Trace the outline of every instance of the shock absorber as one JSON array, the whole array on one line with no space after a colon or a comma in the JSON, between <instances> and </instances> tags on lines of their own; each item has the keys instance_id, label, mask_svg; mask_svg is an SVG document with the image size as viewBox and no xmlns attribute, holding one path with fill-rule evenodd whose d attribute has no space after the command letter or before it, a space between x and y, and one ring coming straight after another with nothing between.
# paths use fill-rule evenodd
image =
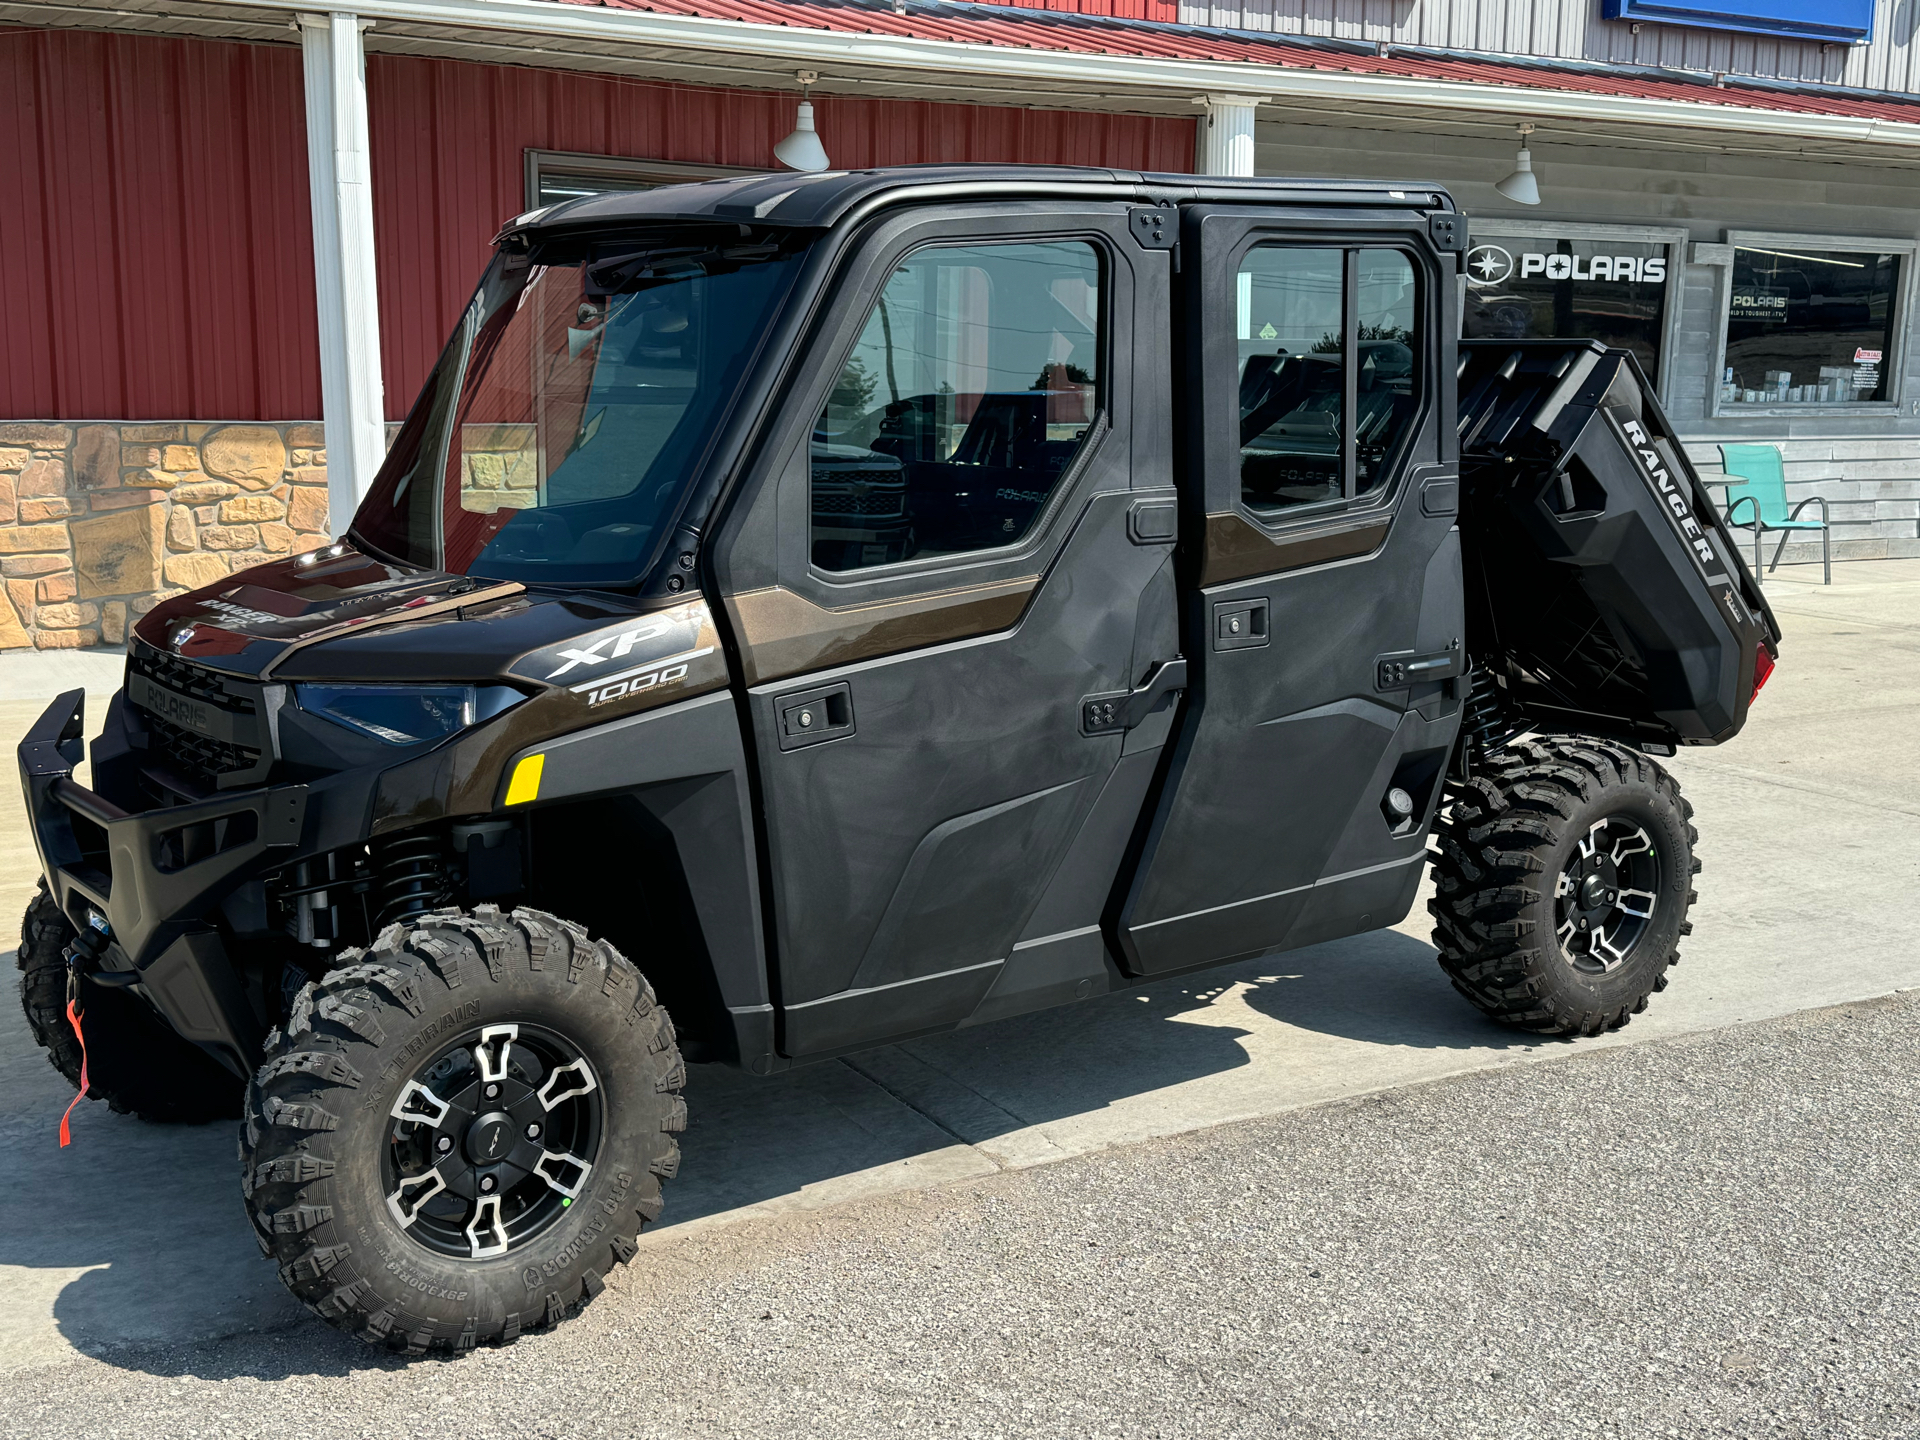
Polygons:
<instances>
[{"instance_id":1,"label":"shock absorber","mask_svg":"<svg viewBox=\"0 0 1921 1441\"><path fill-rule=\"evenodd\" d=\"M1471 666L1464 679L1467 690L1463 711L1460 742L1457 751L1457 779L1466 779L1488 754L1520 730L1509 713L1503 697L1490 672L1480 667Z\"/></svg>"},{"instance_id":2,"label":"shock absorber","mask_svg":"<svg viewBox=\"0 0 1921 1441\"><path fill-rule=\"evenodd\" d=\"M447 904L452 898L452 888L447 869L445 836L433 831L416 831L370 842L376 886L376 930Z\"/></svg>"}]
</instances>

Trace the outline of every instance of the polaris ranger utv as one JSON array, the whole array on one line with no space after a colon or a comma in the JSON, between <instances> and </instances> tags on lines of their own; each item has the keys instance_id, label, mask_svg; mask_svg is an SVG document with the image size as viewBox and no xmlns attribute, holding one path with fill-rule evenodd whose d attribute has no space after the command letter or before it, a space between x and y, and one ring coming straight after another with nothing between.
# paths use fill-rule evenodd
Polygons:
<instances>
[{"instance_id":1,"label":"polaris ranger utv","mask_svg":"<svg viewBox=\"0 0 1921 1441\"><path fill-rule=\"evenodd\" d=\"M1464 221L1442 188L984 166L736 178L569 202L515 219L343 541L163 602L141 621L82 788L83 694L61 696L19 749L46 887L29 909L20 957L27 1014L60 1070L115 1107L162 1119L243 1114L241 1187L261 1244L295 1294L334 1325L406 1352L500 1343L573 1314L629 1258L677 1166L685 1056L761 1074L1401 921L1432 854L1439 962L1468 1001L1539 1034L1587 1035L1625 1024L1665 982L1694 897L1691 810L1653 757L1737 734L1780 634L1630 355L1585 341L1456 342Z\"/></svg>"}]
</instances>

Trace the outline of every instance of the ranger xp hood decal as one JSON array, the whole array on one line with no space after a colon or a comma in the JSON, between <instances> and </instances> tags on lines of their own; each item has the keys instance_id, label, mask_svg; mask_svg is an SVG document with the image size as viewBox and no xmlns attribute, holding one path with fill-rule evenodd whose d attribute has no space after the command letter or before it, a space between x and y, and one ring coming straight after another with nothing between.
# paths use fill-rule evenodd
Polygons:
<instances>
[{"instance_id":1,"label":"ranger xp hood decal","mask_svg":"<svg viewBox=\"0 0 1921 1441\"><path fill-rule=\"evenodd\" d=\"M696 599L650 615L625 617L620 622L527 654L510 667L512 675L568 691L593 710L614 702L638 702L651 692L671 690L680 695L725 682L726 670L711 613L705 601Z\"/></svg>"}]
</instances>

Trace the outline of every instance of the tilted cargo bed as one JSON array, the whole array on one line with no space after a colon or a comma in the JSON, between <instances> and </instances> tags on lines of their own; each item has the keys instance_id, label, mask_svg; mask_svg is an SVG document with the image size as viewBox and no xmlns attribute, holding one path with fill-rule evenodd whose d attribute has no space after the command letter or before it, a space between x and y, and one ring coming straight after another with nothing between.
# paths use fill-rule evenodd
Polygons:
<instances>
[{"instance_id":1,"label":"tilted cargo bed","mask_svg":"<svg viewBox=\"0 0 1921 1441\"><path fill-rule=\"evenodd\" d=\"M1462 484L1461 529L1467 573L1468 648L1483 675L1492 675L1514 713L1542 729L1588 733L1659 745L1715 744L1740 730L1757 682L1778 653L1780 629L1631 353L1589 341L1462 341L1458 409Z\"/></svg>"}]
</instances>

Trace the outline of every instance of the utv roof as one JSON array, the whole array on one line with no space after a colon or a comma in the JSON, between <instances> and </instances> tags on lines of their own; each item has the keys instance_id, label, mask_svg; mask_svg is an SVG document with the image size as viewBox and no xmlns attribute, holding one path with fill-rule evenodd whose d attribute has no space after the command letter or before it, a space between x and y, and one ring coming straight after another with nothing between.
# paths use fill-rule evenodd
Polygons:
<instances>
[{"instance_id":1,"label":"utv roof","mask_svg":"<svg viewBox=\"0 0 1921 1441\"><path fill-rule=\"evenodd\" d=\"M1142 203L1275 203L1450 211L1456 208L1446 189L1435 182L1342 181L1319 178L1219 177L1081 167L972 164L930 164L858 170L736 176L642 191L609 193L572 200L523 214L505 225L499 238L532 231L664 220L703 220L820 228L831 227L854 213L898 202L1007 197L1137 200Z\"/></svg>"}]
</instances>

